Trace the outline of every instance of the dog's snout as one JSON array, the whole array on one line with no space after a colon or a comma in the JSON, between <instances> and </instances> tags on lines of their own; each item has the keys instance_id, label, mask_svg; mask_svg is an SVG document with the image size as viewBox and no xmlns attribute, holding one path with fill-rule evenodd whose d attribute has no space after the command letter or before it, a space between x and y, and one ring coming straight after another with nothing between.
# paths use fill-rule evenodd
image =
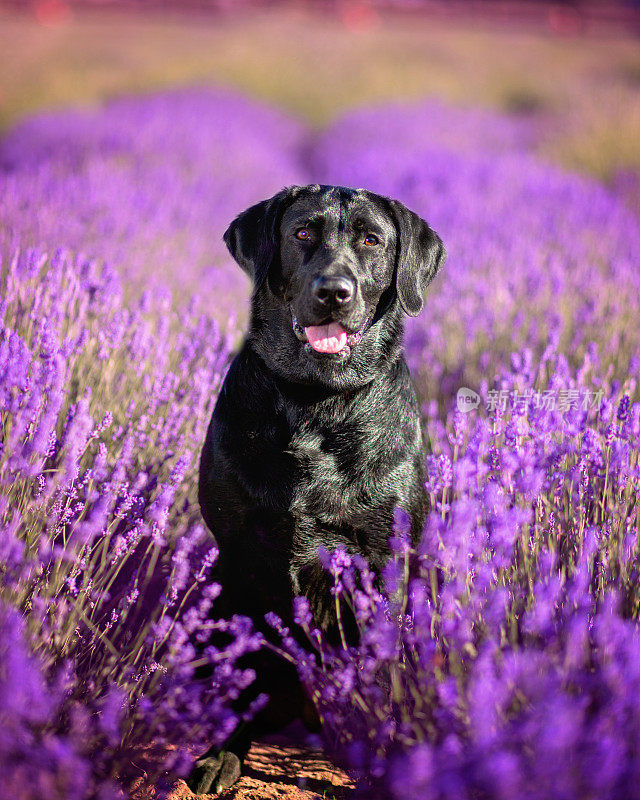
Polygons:
<instances>
[{"instance_id":1,"label":"dog's snout","mask_svg":"<svg viewBox=\"0 0 640 800\"><path fill-rule=\"evenodd\" d=\"M320 276L314 279L312 286L312 293L314 298L323 305L330 306L346 306L353 298L355 294L355 287L354 283L350 278L343 276Z\"/></svg>"}]
</instances>

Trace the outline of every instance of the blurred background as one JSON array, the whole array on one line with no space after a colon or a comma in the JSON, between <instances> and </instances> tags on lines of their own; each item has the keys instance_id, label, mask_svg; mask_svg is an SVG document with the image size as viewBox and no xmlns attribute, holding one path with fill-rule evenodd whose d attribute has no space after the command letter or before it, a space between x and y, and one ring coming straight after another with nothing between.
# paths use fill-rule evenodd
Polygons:
<instances>
[{"instance_id":1,"label":"blurred background","mask_svg":"<svg viewBox=\"0 0 640 800\"><path fill-rule=\"evenodd\" d=\"M303 2L220 0L4 0L0 1L0 132L35 110L81 104L97 104L124 93L144 93L184 85L230 86L278 107L315 126L324 126L347 109L394 99L437 98L460 107L484 107L541 122L535 149L550 161L606 181L637 203L640 165L640 2L548 2L543 1L453 0L438 3L431 0L307 0Z\"/></svg>"}]
</instances>

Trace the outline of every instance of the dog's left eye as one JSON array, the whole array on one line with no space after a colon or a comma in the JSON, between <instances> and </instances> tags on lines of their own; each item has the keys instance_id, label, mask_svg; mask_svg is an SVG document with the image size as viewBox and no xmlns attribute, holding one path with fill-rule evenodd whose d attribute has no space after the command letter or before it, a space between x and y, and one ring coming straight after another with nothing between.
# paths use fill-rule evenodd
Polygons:
<instances>
[{"instance_id":1,"label":"dog's left eye","mask_svg":"<svg viewBox=\"0 0 640 800\"><path fill-rule=\"evenodd\" d=\"M302 228L297 231L296 232L296 237L301 240L307 240L310 238L310 234L309 230L305 228Z\"/></svg>"},{"instance_id":2,"label":"dog's left eye","mask_svg":"<svg viewBox=\"0 0 640 800\"><path fill-rule=\"evenodd\" d=\"M363 243L368 246L374 246L378 244L379 244L379 240L376 236L369 234L371 235L368 235L364 238Z\"/></svg>"}]
</instances>

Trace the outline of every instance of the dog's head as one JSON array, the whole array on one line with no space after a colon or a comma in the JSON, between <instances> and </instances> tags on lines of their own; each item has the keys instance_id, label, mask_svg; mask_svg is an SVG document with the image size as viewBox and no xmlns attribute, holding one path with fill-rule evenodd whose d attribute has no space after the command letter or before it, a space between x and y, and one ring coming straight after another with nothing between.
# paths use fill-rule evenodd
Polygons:
<instances>
[{"instance_id":1,"label":"dog's head","mask_svg":"<svg viewBox=\"0 0 640 800\"><path fill-rule=\"evenodd\" d=\"M289 188L239 214L223 236L233 257L254 282L250 341L271 369L283 378L296 383L317 383L338 389L354 388L373 379L384 362L399 351L402 328L402 311L415 317L423 308L423 291L436 275L446 256L442 241L424 220L397 201L360 189L313 185Z\"/></svg>"}]
</instances>

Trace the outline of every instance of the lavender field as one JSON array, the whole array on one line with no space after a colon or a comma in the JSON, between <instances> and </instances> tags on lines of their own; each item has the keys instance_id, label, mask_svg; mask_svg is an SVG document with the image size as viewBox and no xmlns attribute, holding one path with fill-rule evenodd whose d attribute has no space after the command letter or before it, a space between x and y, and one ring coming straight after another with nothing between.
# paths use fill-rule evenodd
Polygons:
<instances>
[{"instance_id":1,"label":"lavender field","mask_svg":"<svg viewBox=\"0 0 640 800\"><path fill-rule=\"evenodd\" d=\"M393 533L393 557L379 586L365 567L339 552L324 557L335 579L336 604L350 604L363 631L358 649L333 649L314 632L304 600L297 600L296 616L312 642L305 652L281 625L283 658L293 658L324 719L326 747L348 765L372 798L577 800L640 797L640 520L637 497L640 474L640 221L623 198L593 179L565 172L536 155L546 132L539 118L460 109L435 101L384 104L349 112L319 131L232 92L187 89L113 101L100 108L43 113L23 120L0 139L1 373L0 533L0 800L116 798L141 778L186 774L197 751L224 740L238 721L231 704L252 677L236 665L240 655L261 645L245 619L215 620L216 587L206 578L217 554L199 516L196 497L197 462L212 406L246 318L248 283L222 246L221 234L234 214L288 184L318 182L362 186L400 199L427 219L448 245L448 264L429 291L424 313L407 324L406 349L422 403L429 447L427 488L433 507L419 546L410 545L401 516ZM229 632L226 650L205 646L213 629ZM206 664L214 677L199 682L195 671Z\"/></svg>"}]
</instances>

